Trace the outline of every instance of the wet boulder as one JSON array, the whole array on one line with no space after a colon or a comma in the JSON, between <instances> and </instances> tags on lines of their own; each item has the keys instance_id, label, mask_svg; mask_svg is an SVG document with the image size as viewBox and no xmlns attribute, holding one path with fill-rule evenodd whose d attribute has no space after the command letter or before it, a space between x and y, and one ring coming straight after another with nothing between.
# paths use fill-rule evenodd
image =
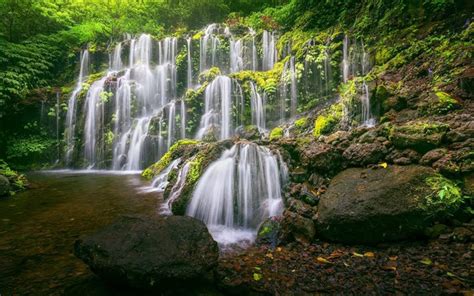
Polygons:
<instances>
[{"instance_id":1,"label":"wet boulder","mask_svg":"<svg viewBox=\"0 0 474 296\"><path fill-rule=\"evenodd\" d=\"M424 206L425 198L432 193L432 189L427 183L427 178L437 175L433 169L421 166L412 165L408 166L390 166L386 168L370 169L351 168L340 173L332 179L327 192L322 195L318 206L317 221L318 232L322 237L334 241L349 243L365 243L369 244L403 239L420 236L428 225L431 215Z\"/></svg>"},{"instance_id":2,"label":"wet boulder","mask_svg":"<svg viewBox=\"0 0 474 296\"><path fill-rule=\"evenodd\" d=\"M437 147L442 143L449 128L447 124L436 122L431 122L413 121L402 125L393 127L390 132L390 138L394 146L398 148L412 148L419 152L426 152Z\"/></svg>"},{"instance_id":3,"label":"wet boulder","mask_svg":"<svg viewBox=\"0 0 474 296\"><path fill-rule=\"evenodd\" d=\"M348 161L350 165L357 166L364 166L368 164L373 164L377 163L382 160L387 153L385 146L377 142L372 143L366 143L360 144L358 143L350 145L344 152L343 155Z\"/></svg>"},{"instance_id":4,"label":"wet boulder","mask_svg":"<svg viewBox=\"0 0 474 296\"><path fill-rule=\"evenodd\" d=\"M0 175L0 196L5 196L9 194L10 190L10 183L8 179L2 175Z\"/></svg>"},{"instance_id":5,"label":"wet boulder","mask_svg":"<svg viewBox=\"0 0 474 296\"><path fill-rule=\"evenodd\" d=\"M189 283L200 282L210 279L213 269L217 266L218 252L218 247L203 223L191 217L173 216L162 218L134 217L124 216L114 223L83 239L76 241L74 248L75 255L81 259L98 275L105 280L113 284L122 285L141 290L163 290L172 289Z\"/></svg>"},{"instance_id":6,"label":"wet boulder","mask_svg":"<svg viewBox=\"0 0 474 296\"><path fill-rule=\"evenodd\" d=\"M341 167L343 162L343 158L340 152L330 144L318 143L312 143L309 145L304 145L301 147L299 147L302 157L302 162L305 167L311 168L315 170L321 170L325 172L330 171L337 171Z\"/></svg>"},{"instance_id":7,"label":"wet boulder","mask_svg":"<svg viewBox=\"0 0 474 296\"><path fill-rule=\"evenodd\" d=\"M313 220L309 218L303 216L289 210L285 210L280 225L279 241L283 243L289 243L295 241L303 244L307 244L311 243L314 239L316 234L316 229Z\"/></svg>"}]
</instances>

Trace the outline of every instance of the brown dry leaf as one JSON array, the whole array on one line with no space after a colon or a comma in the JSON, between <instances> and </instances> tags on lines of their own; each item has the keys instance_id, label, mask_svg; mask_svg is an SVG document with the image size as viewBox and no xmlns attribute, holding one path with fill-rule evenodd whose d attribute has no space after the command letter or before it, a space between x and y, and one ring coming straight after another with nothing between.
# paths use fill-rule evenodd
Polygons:
<instances>
[{"instance_id":1,"label":"brown dry leaf","mask_svg":"<svg viewBox=\"0 0 474 296\"><path fill-rule=\"evenodd\" d=\"M398 258L398 256L392 256L388 258L390 259L388 260L392 261L396 261Z\"/></svg>"},{"instance_id":2,"label":"brown dry leaf","mask_svg":"<svg viewBox=\"0 0 474 296\"><path fill-rule=\"evenodd\" d=\"M342 256L345 254L340 250L336 250L332 252L328 258L330 259L335 258L337 258Z\"/></svg>"},{"instance_id":3,"label":"brown dry leaf","mask_svg":"<svg viewBox=\"0 0 474 296\"><path fill-rule=\"evenodd\" d=\"M271 253L267 253L265 256L268 258L273 259L273 254Z\"/></svg>"},{"instance_id":4,"label":"brown dry leaf","mask_svg":"<svg viewBox=\"0 0 474 296\"><path fill-rule=\"evenodd\" d=\"M316 259L318 263L328 264L333 263L331 262L326 259L322 257L317 257L317 259Z\"/></svg>"}]
</instances>

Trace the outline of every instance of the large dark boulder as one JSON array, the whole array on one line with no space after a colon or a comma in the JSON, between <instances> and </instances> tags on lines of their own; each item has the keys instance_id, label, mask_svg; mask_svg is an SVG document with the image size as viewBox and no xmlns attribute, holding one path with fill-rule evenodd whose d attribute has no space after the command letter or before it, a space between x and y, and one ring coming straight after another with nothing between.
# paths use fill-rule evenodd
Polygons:
<instances>
[{"instance_id":1,"label":"large dark boulder","mask_svg":"<svg viewBox=\"0 0 474 296\"><path fill-rule=\"evenodd\" d=\"M94 234L77 241L74 248L74 254L88 264L93 272L112 284L124 285L134 288L146 290L162 290L173 289L192 282L196 283L211 278L212 271L217 266L218 254L218 246L209 233L205 225L200 221L190 217L180 216L172 216L160 218L130 217L126 216Z\"/></svg>"},{"instance_id":2,"label":"large dark boulder","mask_svg":"<svg viewBox=\"0 0 474 296\"><path fill-rule=\"evenodd\" d=\"M322 195L319 203L317 217L318 231L321 236L330 240L349 243L376 243L415 237L423 233L431 215L426 210L424 203L426 196L432 194L432 190L425 180L436 174L434 170L427 167L411 165L412 166L390 166L386 168L370 169L351 168L340 173L333 178L326 193Z\"/></svg>"},{"instance_id":3,"label":"large dark boulder","mask_svg":"<svg viewBox=\"0 0 474 296\"><path fill-rule=\"evenodd\" d=\"M0 196L4 196L9 194L10 190L10 183L8 179L2 175L0 175Z\"/></svg>"}]
</instances>

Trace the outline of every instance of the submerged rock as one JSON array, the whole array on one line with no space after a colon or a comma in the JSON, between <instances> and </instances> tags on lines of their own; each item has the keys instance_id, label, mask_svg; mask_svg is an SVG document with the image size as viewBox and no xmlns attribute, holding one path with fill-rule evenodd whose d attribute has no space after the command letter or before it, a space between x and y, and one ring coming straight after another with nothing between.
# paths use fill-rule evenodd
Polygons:
<instances>
[{"instance_id":1,"label":"submerged rock","mask_svg":"<svg viewBox=\"0 0 474 296\"><path fill-rule=\"evenodd\" d=\"M335 241L350 243L376 243L404 239L420 235L427 226L431 215L425 210L424 203L425 198L433 192L425 180L436 174L434 170L426 167L412 165L410 166L390 166L385 169L362 169L354 168L345 170L332 179L327 192L323 194L320 200L317 217L318 231L324 238Z\"/></svg>"},{"instance_id":2,"label":"submerged rock","mask_svg":"<svg viewBox=\"0 0 474 296\"><path fill-rule=\"evenodd\" d=\"M106 227L96 233L77 241L74 248L74 254L90 266L91 270L105 280L118 285L124 285L139 289L152 289L163 290L177 287L184 284L210 278L210 274L217 265L218 253L218 247L203 223L191 217L173 216L162 218L154 218L132 217L125 216L113 224Z\"/></svg>"},{"instance_id":3,"label":"submerged rock","mask_svg":"<svg viewBox=\"0 0 474 296\"><path fill-rule=\"evenodd\" d=\"M10 183L8 179L2 175L0 175L0 196L4 196L9 194L10 190Z\"/></svg>"}]
</instances>

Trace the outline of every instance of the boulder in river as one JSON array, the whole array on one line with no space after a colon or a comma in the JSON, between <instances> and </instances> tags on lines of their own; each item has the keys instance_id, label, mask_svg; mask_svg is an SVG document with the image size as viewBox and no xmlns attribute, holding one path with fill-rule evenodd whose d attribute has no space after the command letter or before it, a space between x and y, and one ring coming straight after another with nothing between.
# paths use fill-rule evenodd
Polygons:
<instances>
[{"instance_id":1,"label":"boulder in river","mask_svg":"<svg viewBox=\"0 0 474 296\"><path fill-rule=\"evenodd\" d=\"M180 216L171 216L163 218L134 217L124 216L114 223L83 239L76 241L74 249L75 255L88 264L93 272L112 284L123 285L142 290L164 290L173 289L189 283L197 283L211 278L213 270L217 266L218 254L218 246L209 233L205 225L200 221L190 217Z\"/></svg>"},{"instance_id":2,"label":"boulder in river","mask_svg":"<svg viewBox=\"0 0 474 296\"><path fill-rule=\"evenodd\" d=\"M351 168L340 173L333 178L326 193L320 199L317 216L318 232L324 238L335 241L349 243L376 243L410 238L422 234L429 221L430 215L424 206L424 199L434 191L426 182L427 178L437 175L433 169L421 166L412 165L410 166L390 166L386 168L370 169Z\"/></svg>"}]
</instances>

